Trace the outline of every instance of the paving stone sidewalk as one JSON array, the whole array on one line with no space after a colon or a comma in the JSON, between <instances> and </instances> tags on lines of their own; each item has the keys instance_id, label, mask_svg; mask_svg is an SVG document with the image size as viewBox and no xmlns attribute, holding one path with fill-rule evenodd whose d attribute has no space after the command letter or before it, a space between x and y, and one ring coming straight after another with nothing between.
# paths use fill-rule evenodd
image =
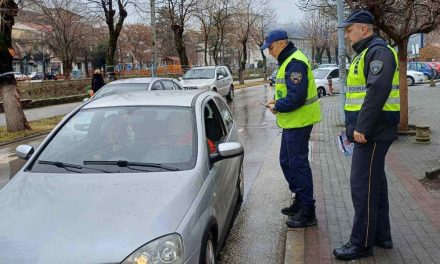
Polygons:
<instances>
[{"instance_id":1,"label":"paving stone sidewalk","mask_svg":"<svg viewBox=\"0 0 440 264\"><path fill-rule=\"evenodd\" d=\"M350 235L354 213L351 197L349 181L351 161L350 157L346 157L338 150L336 138L337 133L343 128L340 123L338 112L339 96L325 97L320 101L324 119L314 129L312 133L312 166L317 210L318 226L301 230L295 230L289 229L287 237L295 237L297 246L299 239L305 246L286 247L286 256L290 254L297 257L295 263L344 263L333 257L332 250L348 241ZM357 261L353 263L440 263L440 201L427 191L417 179L411 164L405 161L411 160L411 156L415 159L419 155L417 151L402 153L404 149L412 149L408 138L393 144L387 156L386 167L389 193L391 226L395 248L390 250L374 248L375 256ZM402 154L407 156L401 158Z\"/></svg>"}]
</instances>

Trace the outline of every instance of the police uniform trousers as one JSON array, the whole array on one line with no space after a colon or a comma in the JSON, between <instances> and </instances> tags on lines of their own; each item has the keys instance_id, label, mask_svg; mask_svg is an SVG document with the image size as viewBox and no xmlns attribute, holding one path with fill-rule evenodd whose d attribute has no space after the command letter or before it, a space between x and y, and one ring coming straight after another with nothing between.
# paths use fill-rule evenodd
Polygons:
<instances>
[{"instance_id":1,"label":"police uniform trousers","mask_svg":"<svg viewBox=\"0 0 440 264\"><path fill-rule=\"evenodd\" d=\"M308 158L309 146L309 140L313 125L301 128L283 129L281 142L280 157L280 164L284 175L289 185L289 189L296 194L295 198L299 200L304 206L312 206L316 203L313 197L313 183L312 174Z\"/></svg>"},{"instance_id":2,"label":"police uniform trousers","mask_svg":"<svg viewBox=\"0 0 440 264\"><path fill-rule=\"evenodd\" d=\"M389 208L387 182L386 176L384 168L385 164L385 156L392 142L369 142L365 144L361 144L355 143L352 160L350 182L352 199L355 213L350 241L353 244L359 247L373 247L376 241L391 241L391 236L389 214Z\"/></svg>"}]
</instances>

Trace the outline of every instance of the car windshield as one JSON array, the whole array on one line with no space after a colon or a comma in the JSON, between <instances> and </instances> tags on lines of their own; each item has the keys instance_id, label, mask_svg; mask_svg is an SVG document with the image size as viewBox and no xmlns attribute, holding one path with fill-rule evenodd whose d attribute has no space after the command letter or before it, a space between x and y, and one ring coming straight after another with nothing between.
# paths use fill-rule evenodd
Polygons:
<instances>
[{"instance_id":1,"label":"car windshield","mask_svg":"<svg viewBox=\"0 0 440 264\"><path fill-rule=\"evenodd\" d=\"M193 111L188 107L145 107L113 107L86 109L81 110L68 120L49 141L30 168L31 172L50 173L99 173L110 172L114 173L187 170L194 167L196 158L195 127L193 119Z\"/></svg>"},{"instance_id":2,"label":"car windshield","mask_svg":"<svg viewBox=\"0 0 440 264\"><path fill-rule=\"evenodd\" d=\"M183 79L211 79L215 78L215 70L206 68L205 69L201 68L193 68L186 72L186 73L183 77Z\"/></svg>"},{"instance_id":3,"label":"car windshield","mask_svg":"<svg viewBox=\"0 0 440 264\"><path fill-rule=\"evenodd\" d=\"M327 76L330 71L331 70L325 69L315 69L314 71L313 69L313 74L315 79L323 79L327 78Z\"/></svg>"},{"instance_id":4,"label":"car windshield","mask_svg":"<svg viewBox=\"0 0 440 264\"><path fill-rule=\"evenodd\" d=\"M121 93L130 92L141 91L145 91L148 89L149 83L118 83L116 84L108 84L104 86L100 89L98 91L95 95L94 98L99 98L107 95Z\"/></svg>"}]
</instances>

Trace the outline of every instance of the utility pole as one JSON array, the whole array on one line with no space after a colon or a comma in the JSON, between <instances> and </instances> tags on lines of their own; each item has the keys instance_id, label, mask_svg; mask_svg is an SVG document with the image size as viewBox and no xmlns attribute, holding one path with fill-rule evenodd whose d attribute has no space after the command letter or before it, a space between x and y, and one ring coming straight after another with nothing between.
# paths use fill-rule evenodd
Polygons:
<instances>
[{"instance_id":1,"label":"utility pole","mask_svg":"<svg viewBox=\"0 0 440 264\"><path fill-rule=\"evenodd\" d=\"M151 21L152 39L152 60L151 71L152 77L156 77L157 73L156 74L157 69L156 67L157 63L157 59L156 40L155 19L155 0L150 0L151 17Z\"/></svg>"},{"instance_id":2,"label":"utility pole","mask_svg":"<svg viewBox=\"0 0 440 264\"><path fill-rule=\"evenodd\" d=\"M345 28L338 28L338 52L339 66L340 88L340 121L345 125L345 113L344 111L345 97L346 71L345 39L344 35L345 35ZM343 21L344 7L344 0L337 0L337 9L338 25L341 25Z\"/></svg>"}]
</instances>

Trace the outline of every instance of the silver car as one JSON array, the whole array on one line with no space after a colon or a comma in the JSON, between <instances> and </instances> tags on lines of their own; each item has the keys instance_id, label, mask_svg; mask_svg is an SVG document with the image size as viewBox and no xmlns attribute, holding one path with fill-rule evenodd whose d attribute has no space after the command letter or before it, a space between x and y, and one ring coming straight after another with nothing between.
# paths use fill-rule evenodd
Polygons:
<instances>
[{"instance_id":1,"label":"silver car","mask_svg":"<svg viewBox=\"0 0 440 264\"><path fill-rule=\"evenodd\" d=\"M188 70L180 81L181 85L186 89L190 89L209 90L215 91L222 95L226 97L229 102L233 101L234 97L234 89L232 73L230 71L227 66L205 66L201 67L195 67Z\"/></svg>"},{"instance_id":2,"label":"silver car","mask_svg":"<svg viewBox=\"0 0 440 264\"><path fill-rule=\"evenodd\" d=\"M49 135L34 153L32 146L22 145L15 150L18 156L29 161L0 192L0 263L124 263L215 263L215 259L242 200L243 190L243 147L238 141L237 126L225 101L218 93L195 91L154 91L150 92L133 92L110 95L89 101L67 116Z\"/></svg>"},{"instance_id":3,"label":"silver car","mask_svg":"<svg viewBox=\"0 0 440 264\"><path fill-rule=\"evenodd\" d=\"M114 81L107 84L100 88L92 98L97 98L112 94L125 92L142 91L167 90L183 90L183 88L177 80L170 78L131 78L127 79L123 79Z\"/></svg>"}]
</instances>

